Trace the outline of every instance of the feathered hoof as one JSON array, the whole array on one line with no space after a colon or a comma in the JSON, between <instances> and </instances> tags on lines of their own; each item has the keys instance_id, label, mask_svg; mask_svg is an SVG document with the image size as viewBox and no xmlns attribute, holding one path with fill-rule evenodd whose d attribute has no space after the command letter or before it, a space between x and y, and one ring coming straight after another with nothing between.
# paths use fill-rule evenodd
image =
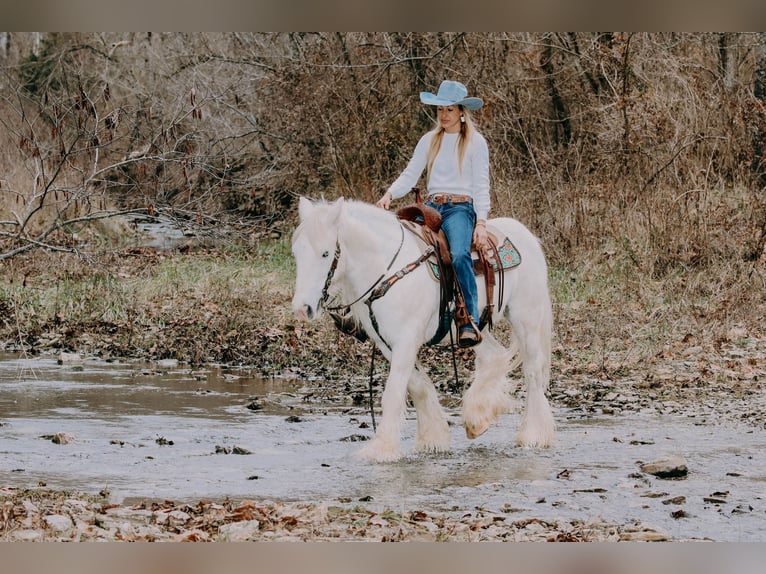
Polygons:
<instances>
[{"instance_id":1,"label":"feathered hoof","mask_svg":"<svg viewBox=\"0 0 766 574\"><path fill-rule=\"evenodd\" d=\"M517 437L516 442L517 446L524 448L535 449L540 449L549 448L553 443L553 436L539 435L533 435L521 432Z\"/></svg>"},{"instance_id":2,"label":"feathered hoof","mask_svg":"<svg viewBox=\"0 0 766 574\"><path fill-rule=\"evenodd\" d=\"M451 451L451 441L449 436L444 440L436 440L428 441L426 440L422 441L418 440L416 447L416 450L421 453L431 454L446 453Z\"/></svg>"},{"instance_id":3,"label":"feathered hoof","mask_svg":"<svg viewBox=\"0 0 766 574\"><path fill-rule=\"evenodd\" d=\"M463 401L463 406L462 419L467 438L474 439L484 434L497 419L500 415L509 411L511 406L511 401L509 396L504 392L499 392L481 395L474 393L473 394L470 389Z\"/></svg>"},{"instance_id":4,"label":"feathered hoof","mask_svg":"<svg viewBox=\"0 0 766 574\"><path fill-rule=\"evenodd\" d=\"M477 438L482 435L488 430L491 425L491 421L485 421L479 424L473 423L470 424L466 422L464 423L464 427L467 438L472 440Z\"/></svg>"},{"instance_id":5,"label":"feathered hoof","mask_svg":"<svg viewBox=\"0 0 766 574\"><path fill-rule=\"evenodd\" d=\"M378 439L374 439L355 454L357 458L371 462L393 462L401 459L402 455L400 448L397 446L388 445Z\"/></svg>"},{"instance_id":6,"label":"feathered hoof","mask_svg":"<svg viewBox=\"0 0 766 574\"><path fill-rule=\"evenodd\" d=\"M552 446L554 442L556 426L553 418L549 411L541 414L535 417L528 416L523 419L516 440L516 445L526 448L540 449Z\"/></svg>"}]
</instances>

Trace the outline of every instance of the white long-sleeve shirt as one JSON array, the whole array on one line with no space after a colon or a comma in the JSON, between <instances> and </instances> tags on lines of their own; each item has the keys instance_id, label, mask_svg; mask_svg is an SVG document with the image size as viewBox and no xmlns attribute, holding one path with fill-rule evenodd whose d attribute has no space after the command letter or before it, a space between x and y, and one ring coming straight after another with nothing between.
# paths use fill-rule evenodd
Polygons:
<instances>
[{"instance_id":1,"label":"white long-sleeve shirt","mask_svg":"<svg viewBox=\"0 0 766 574\"><path fill-rule=\"evenodd\" d=\"M489 181L489 155L486 140L480 133L474 132L467 145L464 158L462 173L458 165L458 149L459 133L452 134L444 133L440 150L433 164L427 186L428 195L439 193L466 195L473 198L473 206L478 219L487 219L490 208ZM427 166L427 157L431 139L435 136L435 131L430 131L421 137L406 168L388 189L393 199L403 197L414 187Z\"/></svg>"}]
</instances>

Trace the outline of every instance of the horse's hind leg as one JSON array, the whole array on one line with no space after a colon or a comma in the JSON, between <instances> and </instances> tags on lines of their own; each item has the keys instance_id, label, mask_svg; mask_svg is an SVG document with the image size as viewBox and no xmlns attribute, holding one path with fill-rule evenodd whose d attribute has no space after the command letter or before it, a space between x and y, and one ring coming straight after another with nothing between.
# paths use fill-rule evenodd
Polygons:
<instances>
[{"instance_id":1,"label":"horse's hind leg","mask_svg":"<svg viewBox=\"0 0 766 574\"><path fill-rule=\"evenodd\" d=\"M451 446L451 436L445 413L439 401L438 394L432 382L419 365L413 372L408 385L408 390L417 414L417 450L424 452L444 452L449 450Z\"/></svg>"},{"instance_id":2,"label":"horse's hind leg","mask_svg":"<svg viewBox=\"0 0 766 574\"><path fill-rule=\"evenodd\" d=\"M462 411L463 424L468 438L473 439L484 433L499 415L509 411L512 403L509 391L509 385L506 377L507 373L512 367L511 362L514 358L514 352L502 346L490 332L486 331L483 335L483 342L476 347L476 363L474 381L464 395Z\"/></svg>"},{"instance_id":3,"label":"horse's hind leg","mask_svg":"<svg viewBox=\"0 0 766 574\"><path fill-rule=\"evenodd\" d=\"M522 350L523 364L522 368L526 387L526 402L519 432L516 441L518 445L525 447L548 447L554 442L555 424L551 408L545 394L550 378L551 317L547 312L541 317L531 318L514 326Z\"/></svg>"}]
</instances>

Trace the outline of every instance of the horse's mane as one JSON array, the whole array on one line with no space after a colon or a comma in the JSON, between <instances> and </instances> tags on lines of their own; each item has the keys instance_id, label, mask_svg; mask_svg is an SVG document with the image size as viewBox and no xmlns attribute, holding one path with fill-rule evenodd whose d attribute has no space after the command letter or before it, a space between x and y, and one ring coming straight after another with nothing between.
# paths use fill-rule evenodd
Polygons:
<instances>
[{"instance_id":1,"label":"horse's mane","mask_svg":"<svg viewBox=\"0 0 766 574\"><path fill-rule=\"evenodd\" d=\"M345 202L347 207L348 213L354 217L367 221L371 220L384 222L385 221L396 217L392 212L380 208L370 203L353 199L347 199Z\"/></svg>"},{"instance_id":2,"label":"horse's mane","mask_svg":"<svg viewBox=\"0 0 766 574\"><path fill-rule=\"evenodd\" d=\"M390 221L396 218L396 215L389 211L380 208L370 203L358 200L344 198L345 210L348 217L356 221L363 222L366 227L376 227L385 225L386 221ZM312 217L301 222L294 232L293 239L308 229L314 229L320 227L325 227L321 217ZM333 206L334 202L322 199L314 202L314 208L321 210L316 213L321 213L325 212Z\"/></svg>"}]
</instances>

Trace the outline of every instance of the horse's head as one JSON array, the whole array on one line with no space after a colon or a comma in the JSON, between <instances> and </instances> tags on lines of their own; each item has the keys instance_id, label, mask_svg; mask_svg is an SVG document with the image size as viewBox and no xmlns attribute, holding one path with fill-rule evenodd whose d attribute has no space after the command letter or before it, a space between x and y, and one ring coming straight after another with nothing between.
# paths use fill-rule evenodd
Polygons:
<instances>
[{"instance_id":1,"label":"horse's head","mask_svg":"<svg viewBox=\"0 0 766 574\"><path fill-rule=\"evenodd\" d=\"M296 262L296 280L292 308L300 318L311 320L321 316L323 291L333 263L338 235L338 228L345 201L341 198L332 203L320 202L313 202L302 196L299 202L299 211L300 223L293 236L292 252Z\"/></svg>"}]
</instances>

